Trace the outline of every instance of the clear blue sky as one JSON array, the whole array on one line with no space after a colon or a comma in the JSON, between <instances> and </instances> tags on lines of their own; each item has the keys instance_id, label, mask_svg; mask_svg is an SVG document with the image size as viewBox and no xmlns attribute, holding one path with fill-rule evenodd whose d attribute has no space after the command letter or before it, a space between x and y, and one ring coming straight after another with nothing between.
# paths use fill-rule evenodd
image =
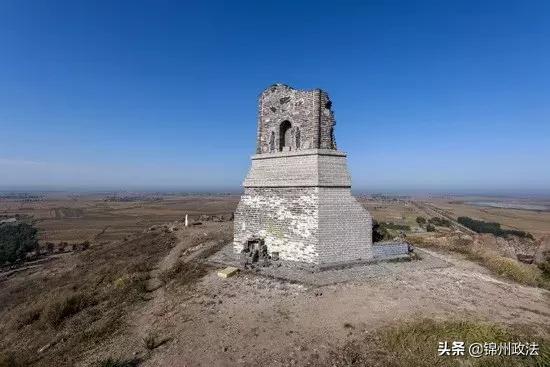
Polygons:
<instances>
[{"instance_id":1,"label":"clear blue sky","mask_svg":"<svg viewBox=\"0 0 550 367\"><path fill-rule=\"evenodd\" d=\"M204 2L176 1L1 1L0 6L0 187L91 188L138 188L219 189L238 188L248 168L255 145L257 96L266 86L279 81L304 90L319 87L331 94L337 120L336 137L339 148L347 152L355 189L373 191L418 190L536 191L550 189L550 1L256 1Z\"/></svg>"}]
</instances>

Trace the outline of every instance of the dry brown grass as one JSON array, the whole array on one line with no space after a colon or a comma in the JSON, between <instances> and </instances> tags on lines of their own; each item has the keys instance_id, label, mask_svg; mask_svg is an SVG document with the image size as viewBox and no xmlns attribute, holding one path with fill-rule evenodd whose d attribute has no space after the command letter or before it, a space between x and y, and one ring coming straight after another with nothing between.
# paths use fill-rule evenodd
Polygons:
<instances>
[{"instance_id":1,"label":"dry brown grass","mask_svg":"<svg viewBox=\"0 0 550 367\"><path fill-rule=\"evenodd\" d=\"M455 252L465 255L468 259L476 262L490 270L495 274L501 277L529 286L537 286L543 288L550 289L550 281L536 265L525 264L511 258L503 256L493 249L483 247L475 243L472 239L464 237L434 237L428 238L417 236L409 236L407 239L417 246Z\"/></svg>"},{"instance_id":2,"label":"dry brown grass","mask_svg":"<svg viewBox=\"0 0 550 367\"><path fill-rule=\"evenodd\" d=\"M495 208L479 207L455 201L439 200L434 199L430 202L439 208L444 210L455 218L465 216L489 222L494 222L501 223L504 228L521 230L526 232L531 233L537 237L550 234L550 228L547 223L550 223L550 212L545 212L530 210ZM487 198L487 201L492 201L495 199Z\"/></svg>"},{"instance_id":3,"label":"dry brown grass","mask_svg":"<svg viewBox=\"0 0 550 367\"><path fill-rule=\"evenodd\" d=\"M0 326L0 350L4 352L0 360L8 361L8 365L65 366L72 366L87 348L116 331L124 321L124 317L133 304L142 301L145 290L145 282L151 269L172 247L175 239L172 234L146 234L123 243L114 243L103 246L93 246L86 252L68 254L50 263L42 270L5 281L0 289L0 302L5 306L0 309L1 319L10 321Z\"/></svg>"},{"instance_id":4,"label":"dry brown grass","mask_svg":"<svg viewBox=\"0 0 550 367\"><path fill-rule=\"evenodd\" d=\"M415 321L397 324L393 326L380 329L362 339L348 342L339 349L331 352L327 360L309 363L314 366L358 366L425 367L440 366L444 367L475 366L513 367L518 366L550 366L550 349L549 340L541 337L536 337L532 330L506 328L495 325L474 320L466 321L437 321L429 319ZM461 357L439 356L437 352L438 342L464 341L466 346L473 343L496 342L537 342L541 348L538 357L499 356L484 356L480 358L474 358L466 355Z\"/></svg>"},{"instance_id":5,"label":"dry brown grass","mask_svg":"<svg viewBox=\"0 0 550 367\"><path fill-rule=\"evenodd\" d=\"M201 214L214 215L233 213L239 200L239 196L168 196L159 202L138 201L134 202L104 202L104 195L85 195L75 200L72 196L49 198L43 201L23 203L19 200L0 200L0 212L12 214L31 215L37 222L41 243L48 241L58 243L62 241L73 243L88 240L95 243L121 241L126 237L130 237L141 234L142 230L151 226L183 219L185 214L189 214L191 220L198 218Z\"/></svg>"},{"instance_id":6,"label":"dry brown grass","mask_svg":"<svg viewBox=\"0 0 550 367\"><path fill-rule=\"evenodd\" d=\"M166 271L162 272L158 277L166 284L172 281L176 281L180 285L184 285L193 283L197 280L205 276L208 272L210 268L209 266L201 262L184 262L179 260L173 267Z\"/></svg>"}]
</instances>

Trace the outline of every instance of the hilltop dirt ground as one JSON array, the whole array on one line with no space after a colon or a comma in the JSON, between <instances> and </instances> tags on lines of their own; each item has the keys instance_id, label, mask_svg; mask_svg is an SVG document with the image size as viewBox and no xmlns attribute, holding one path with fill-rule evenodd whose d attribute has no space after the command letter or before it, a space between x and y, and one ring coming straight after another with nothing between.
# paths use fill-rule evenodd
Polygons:
<instances>
[{"instance_id":1,"label":"hilltop dirt ground","mask_svg":"<svg viewBox=\"0 0 550 367\"><path fill-rule=\"evenodd\" d=\"M18 272L0 274L0 361L35 365L78 366L223 366L362 365L359 360L340 356L348 344L358 342L382 329L420 320L466 320L528 330L533 338L550 337L550 292L544 289L526 286L504 279L460 254L430 248L419 251L422 260L387 264L380 274L342 283L319 287L281 281L253 272L243 272L234 278L222 279L215 274L218 267L203 261L231 238L232 221L204 221L199 225L184 228L182 220L186 213L198 218L199 214L222 215L231 213L239 198L233 197L173 198L158 202L107 203L95 198L24 204L3 203L3 213L36 215L43 239L63 241L92 240L90 250L52 255L45 261ZM362 200L377 219L411 224L424 208L405 202ZM70 308L68 314L51 313L63 300L76 293L80 295L78 306ZM539 239L546 234L546 212L529 227ZM64 218L55 208L74 208L65 212L79 218ZM530 217L532 212L520 210L518 215ZM374 359L369 365L384 365Z\"/></svg>"},{"instance_id":2,"label":"hilltop dirt ground","mask_svg":"<svg viewBox=\"0 0 550 367\"><path fill-rule=\"evenodd\" d=\"M172 283L154 294L152 299L131 314L129 325L120 335L88 355L89 361L114 356L121 359L143 355L143 339L152 334L169 341L153 352L143 364L144 366L241 365L303 365L327 358L329 352L349 340L388 324L400 321L426 318L447 319L467 319L472 318L504 324L519 324L528 325L535 329L550 325L550 315L548 291L512 284L494 278L484 269L468 261L446 255L433 254L448 262L448 266L428 270L414 263L393 265L392 275L372 278L357 282L320 287L309 287L298 284L290 284L251 273L245 273L227 280L218 278L213 269L189 289Z\"/></svg>"}]
</instances>

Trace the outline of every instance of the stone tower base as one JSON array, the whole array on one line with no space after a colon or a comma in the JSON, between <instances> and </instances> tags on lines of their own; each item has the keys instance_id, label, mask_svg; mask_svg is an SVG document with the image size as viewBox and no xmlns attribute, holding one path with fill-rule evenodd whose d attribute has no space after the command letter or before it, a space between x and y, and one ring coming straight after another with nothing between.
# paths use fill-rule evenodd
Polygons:
<instances>
[{"instance_id":1,"label":"stone tower base","mask_svg":"<svg viewBox=\"0 0 550 367\"><path fill-rule=\"evenodd\" d=\"M249 239L259 238L263 240L269 253L278 252L281 259L311 263L320 265L372 259L372 217L352 195L345 154L337 151L310 150L297 153L264 154L253 157L251 169L244 183L245 191L235 212L234 251L240 253Z\"/></svg>"}]
</instances>

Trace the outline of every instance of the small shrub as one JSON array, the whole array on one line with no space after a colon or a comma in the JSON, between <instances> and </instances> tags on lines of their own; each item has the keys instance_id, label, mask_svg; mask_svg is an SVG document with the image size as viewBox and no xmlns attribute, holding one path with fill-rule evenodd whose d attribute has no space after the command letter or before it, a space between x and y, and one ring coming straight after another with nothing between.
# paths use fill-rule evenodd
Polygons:
<instances>
[{"instance_id":1,"label":"small shrub","mask_svg":"<svg viewBox=\"0 0 550 367\"><path fill-rule=\"evenodd\" d=\"M150 333L144 338L143 339L144 345L146 349L151 350L155 349L158 345L158 340L156 334L152 333Z\"/></svg>"},{"instance_id":2,"label":"small shrub","mask_svg":"<svg viewBox=\"0 0 550 367\"><path fill-rule=\"evenodd\" d=\"M427 221L431 224L435 226L446 227L451 227L451 223L448 219L436 217L432 217Z\"/></svg>"},{"instance_id":3,"label":"small shrub","mask_svg":"<svg viewBox=\"0 0 550 367\"><path fill-rule=\"evenodd\" d=\"M382 226L385 228L392 230L409 231L411 230L410 226L406 225L402 225L391 222L382 222L381 225Z\"/></svg>"},{"instance_id":4,"label":"small shrub","mask_svg":"<svg viewBox=\"0 0 550 367\"><path fill-rule=\"evenodd\" d=\"M17 319L17 328L21 328L25 326L33 324L34 322L39 320L42 313L42 307L34 305L22 311Z\"/></svg>"},{"instance_id":5,"label":"small shrub","mask_svg":"<svg viewBox=\"0 0 550 367\"><path fill-rule=\"evenodd\" d=\"M390 231L410 231L410 226L406 225L402 225L391 222L381 222L373 221L372 234L373 242L377 242L385 240L390 240L394 238L394 234Z\"/></svg>"},{"instance_id":6,"label":"small shrub","mask_svg":"<svg viewBox=\"0 0 550 367\"><path fill-rule=\"evenodd\" d=\"M419 215L416 219L416 221L420 226L424 226L422 225L426 224L426 219L424 217L420 216Z\"/></svg>"},{"instance_id":7,"label":"small shrub","mask_svg":"<svg viewBox=\"0 0 550 367\"><path fill-rule=\"evenodd\" d=\"M165 338L159 338L158 334L151 332L146 336L143 340L144 345L147 350L152 350L160 346L169 341L169 339Z\"/></svg>"},{"instance_id":8,"label":"small shrub","mask_svg":"<svg viewBox=\"0 0 550 367\"><path fill-rule=\"evenodd\" d=\"M47 242L46 244L46 248L47 252L51 254L53 253L55 248L55 244L51 242Z\"/></svg>"},{"instance_id":9,"label":"small shrub","mask_svg":"<svg viewBox=\"0 0 550 367\"><path fill-rule=\"evenodd\" d=\"M159 277L164 283L168 283L170 280L174 279L178 281L179 283L184 285L193 283L204 276L208 273L208 266L202 263L196 262L188 262L178 261L175 266L168 270L160 274Z\"/></svg>"},{"instance_id":10,"label":"small shrub","mask_svg":"<svg viewBox=\"0 0 550 367\"><path fill-rule=\"evenodd\" d=\"M426 227L426 231L429 232L434 232L436 229L434 225L430 224L429 223Z\"/></svg>"},{"instance_id":11,"label":"small shrub","mask_svg":"<svg viewBox=\"0 0 550 367\"><path fill-rule=\"evenodd\" d=\"M71 317L92 304L91 298L84 294L79 292L53 300L48 304L44 313L47 322L51 325L55 327L59 325L67 318Z\"/></svg>"},{"instance_id":12,"label":"small shrub","mask_svg":"<svg viewBox=\"0 0 550 367\"><path fill-rule=\"evenodd\" d=\"M389 235L387 231L383 228L382 228L378 222L373 220L372 235L372 241L374 242L378 242L383 240L387 237L389 237Z\"/></svg>"},{"instance_id":13,"label":"small shrub","mask_svg":"<svg viewBox=\"0 0 550 367\"><path fill-rule=\"evenodd\" d=\"M89 241L85 241L81 243L81 250L85 251L86 250L90 247L90 243Z\"/></svg>"},{"instance_id":14,"label":"small shrub","mask_svg":"<svg viewBox=\"0 0 550 367\"><path fill-rule=\"evenodd\" d=\"M65 252L67 245L68 245L67 242L60 242L58 245L58 252L61 253Z\"/></svg>"}]
</instances>

